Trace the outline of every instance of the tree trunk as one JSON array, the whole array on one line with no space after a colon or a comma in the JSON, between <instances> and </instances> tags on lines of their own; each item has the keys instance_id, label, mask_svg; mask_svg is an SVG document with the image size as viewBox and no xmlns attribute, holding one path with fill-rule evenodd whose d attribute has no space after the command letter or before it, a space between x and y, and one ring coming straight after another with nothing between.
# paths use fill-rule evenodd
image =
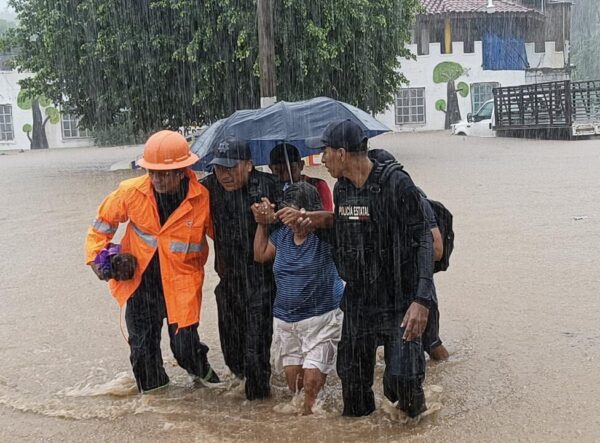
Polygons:
<instances>
[{"instance_id":1,"label":"tree trunk","mask_svg":"<svg viewBox=\"0 0 600 443\"><path fill-rule=\"evenodd\" d=\"M454 81L449 81L447 84L447 106L445 120L445 129L450 129L450 124L458 123L461 119L460 109L459 107L457 93Z\"/></svg>"},{"instance_id":2,"label":"tree trunk","mask_svg":"<svg viewBox=\"0 0 600 443\"><path fill-rule=\"evenodd\" d=\"M41 111L38 100L33 100L32 104L33 124L31 145L31 149L46 149L49 147L45 131L45 129Z\"/></svg>"}]
</instances>

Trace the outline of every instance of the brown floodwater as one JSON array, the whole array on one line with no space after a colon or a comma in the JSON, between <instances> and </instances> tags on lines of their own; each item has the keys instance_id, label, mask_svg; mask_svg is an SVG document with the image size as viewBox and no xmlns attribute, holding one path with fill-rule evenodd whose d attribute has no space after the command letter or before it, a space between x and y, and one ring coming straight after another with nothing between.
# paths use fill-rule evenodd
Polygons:
<instances>
[{"instance_id":1,"label":"brown floodwater","mask_svg":"<svg viewBox=\"0 0 600 443\"><path fill-rule=\"evenodd\" d=\"M446 363L428 363L426 386L431 412L418 423L408 423L384 402L381 388L382 360L377 364L375 388L379 409L371 416L359 419L341 418L341 393L338 378L331 376L313 417L298 416L300 400L287 392L282 375L273 375L274 398L254 403L244 401L243 388L228 376L219 347L213 289L218 281L210 258L205 285L200 335L210 347L209 359L225 381L214 389L195 385L176 364L168 348L168 337L163 333L163 353L172 384L160 394L141 396L136 393L128 359L128 348L120 330L120 311L105 287L82 262L85 232L102 198L122 180L141 173L133 170L110 171L111 164L135 158L141 147L71 149L10 153L0 157L0 441L148 441L404 441L600 441L600 329L599 268L596 248L600 247L600 140L572 142L465 138L439 133L382 135L371 144L392 150L430 197L443 201L455 216L456 244L449 271L436 275L441 314L441 335L452 357ZM309 168L309 175L328 176L323 168Z\"/></svg>"}]
</instances>

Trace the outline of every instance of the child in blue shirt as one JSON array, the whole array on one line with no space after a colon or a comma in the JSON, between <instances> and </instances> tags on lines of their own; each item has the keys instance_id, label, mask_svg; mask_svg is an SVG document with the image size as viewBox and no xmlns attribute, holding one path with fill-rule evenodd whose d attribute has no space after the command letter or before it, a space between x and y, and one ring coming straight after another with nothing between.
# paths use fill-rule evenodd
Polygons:
<instances>
[{"instance_id":1,"label":"child in blue shirt","mask_svg":"<svg viewBox=\"0 0 600 443\"><path fill-rule=\"evenodd\" d=\"M339 307L345 286L336 270L332 254L332 246L322 240L314 233L300 228L283 225L268 235L268 225L258 224L254 242L254 254L256 262L266 262L274 259L273 270L277 287L277 293L273 308L274 322L274 334L278 334L281 344L281 358L289 388L293 392L305 389L304 414L310 414L318 394L325 383L327 375L335 371L337 345L340 339L343 314ZM289 185L284 194L283 205L314 211L322 210L321 200L316 188L305 181ZM270 207L269 201L263 207ZM257 208L253 206L253 211L258 212Z\"/></svg>"}]
</instances>

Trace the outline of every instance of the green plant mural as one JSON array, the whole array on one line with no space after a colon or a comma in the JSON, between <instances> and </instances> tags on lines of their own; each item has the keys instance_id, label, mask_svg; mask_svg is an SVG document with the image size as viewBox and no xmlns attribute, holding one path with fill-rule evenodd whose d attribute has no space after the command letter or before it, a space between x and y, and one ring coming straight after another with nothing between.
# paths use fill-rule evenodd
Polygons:
<instances>
[{"instance_id":1,"label":"green plant mural","mask_svg":"<svg viewBox=\"0 0 600 443\"><path fill-rule=\"evenodd\" d=\"M434 83L447 83L447 96L446 100L441 99L435 102L435 109L446 114L445 121L445 128L449 130L451 124L459 122L461 119L460 109L458 103L458 98L457 93L463 97L467 97L469 93L469 84L460 81L456 87L455 81L467 71L459 64L454 62L441 62L434 68L433 77Z\"/></svg>"},{"instance_id":2,"label":"green plant mural","mask_svg":"<svg viewBox=\"0 0 600 443\"><path fill-rule=\"evenodd\" d=\"M26 133L29 140L31 149L46 149L49 147L45 129L47 123L56 124L60 121L60 113L45 96L40 96L31 98L25 91L21 90L17 97L17 105L20 109L27 110L32 109L33 123L23 125L22 130ZM45 117L41 114L43 109Z\"/></svg>"}]
</instances>

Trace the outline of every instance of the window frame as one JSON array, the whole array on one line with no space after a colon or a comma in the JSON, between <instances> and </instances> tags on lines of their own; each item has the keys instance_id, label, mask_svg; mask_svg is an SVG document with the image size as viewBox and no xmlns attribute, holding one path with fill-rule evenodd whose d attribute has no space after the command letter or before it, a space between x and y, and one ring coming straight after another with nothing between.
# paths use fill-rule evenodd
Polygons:
<instances>
[{"instance_id":1,"label":"window frame","mask_svg":"<svg viewBox=\"0 0 600 443\"><path fill-rule=\"evenodd\" d=\"M14 122L12 110L12 104L8 103L2 103L0 106L0 143L9 143L14 142L15 139ZM8 113L3 111L8 110ZM7 131L7 126L10 128ZM8 133L9 137L6 136Z\"/></svg>"},{"instance_id":2,"label":"window frame","mask_svg":"<svg viewBox=\"0 0 600 443\"><path fill-rule=\"evenodd\" d=\"M493 88L499 87L502 85L498 82L474 82L476 83L471 83L470 88L471 101L472 113L477 113L483 104L494 97L492 92ZM489 89L489 97L482 99L480 98L484 95L482 93L477 91L477 87L483 85L492 85ZM476 100L480 101L478 105L479 106L475 106Z\"/></svg>"},{"instance_id":3,"label":"window frame","mask_svg":"<svg viewBox=\"0 0 600 443\"><path fill-rule=\"evenodd\" d=\"M402 88L396 93L394 103L395 124L398 126L417 125L423 125L427 124L426 87L409 87L407 88ZM415 103L412 102L414 98Z\"/></svg>"},{"instance_id":4,"label":"window frame","mask_svg":"<svg viewBox=\"0 0 600 443\"><path fill-rule=\"evenodd\" d=\"M63 140L86 139L92 137L91 132L87 129L81 131L78 125L80 120L69 113L61 113L61 135ZM65 135L68 131L69 135Z\"/></svg>"}]
</instances>

